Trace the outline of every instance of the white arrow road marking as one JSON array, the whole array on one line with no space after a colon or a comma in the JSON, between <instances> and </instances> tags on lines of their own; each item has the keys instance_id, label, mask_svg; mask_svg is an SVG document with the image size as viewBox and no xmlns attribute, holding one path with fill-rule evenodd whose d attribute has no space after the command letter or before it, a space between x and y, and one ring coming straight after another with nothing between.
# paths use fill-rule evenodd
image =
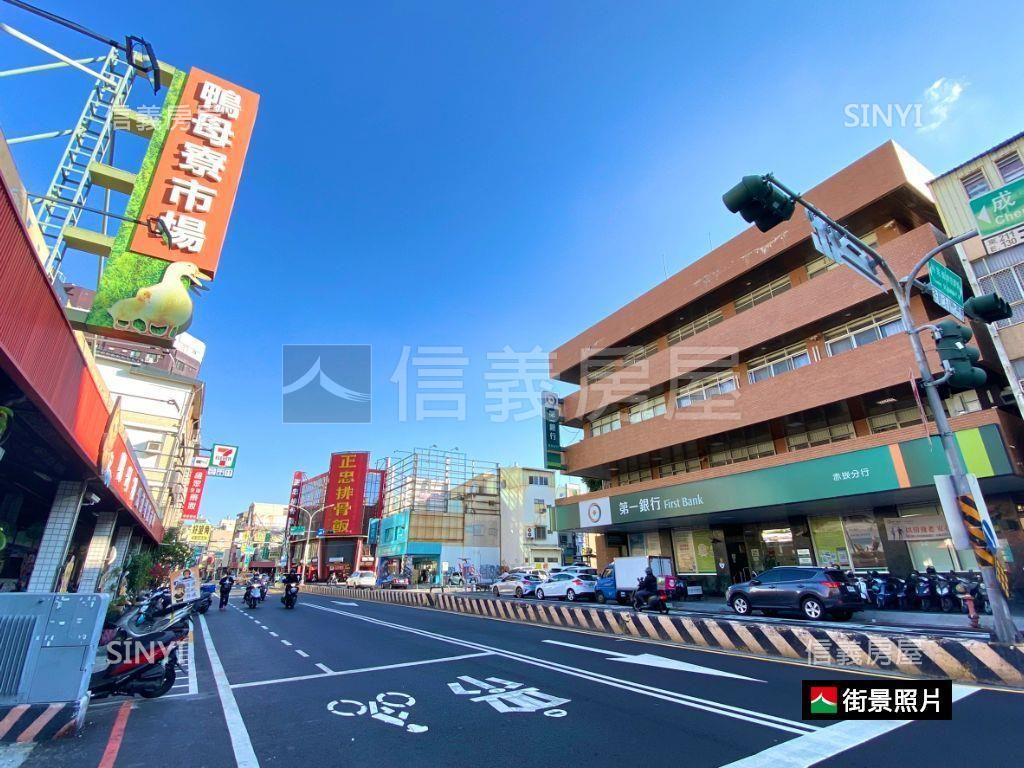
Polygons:
<instances>
[{"instance_id":1,"label":"white arrow road marking","mask_svg":"<svg viewBox=\"0 0 1024 768\"><path fill-rule=\"evenodd\" d=\"M358 603L350 602L334 601L330 601L334 604L343 606L358 607Z\"/></svg>"},{"instance_id":2,"label":"white arrow road marking","mask_svg":"<svg viewBox=\"0 0 1024 768\"><path fill-rule=\"evenodd\" d=\"M903 720L872 721L856 720L845 720L821 729L811 734L803 735L729 764L721 768L760 768L769 764L775 768L807 768L821 763L841 753L915 721ZM953 685L952 699L954 703L974 693L979 689L961 685Z\"/></svg>"},{"instance_id":3,"label":"white arrow road marking","mask_svg":"<svg viewBox=\"0 0 1024 768\"><path fill-rule=\"evenodd\" d=\"M637 654L628 654L595 648L564 642L545 639L544 643L562 646L597 653L605 656L608 660L661 668L737 679L754 682L766 682L761 680L712 668L647 653Z\"/></svg>"}]
</instances>

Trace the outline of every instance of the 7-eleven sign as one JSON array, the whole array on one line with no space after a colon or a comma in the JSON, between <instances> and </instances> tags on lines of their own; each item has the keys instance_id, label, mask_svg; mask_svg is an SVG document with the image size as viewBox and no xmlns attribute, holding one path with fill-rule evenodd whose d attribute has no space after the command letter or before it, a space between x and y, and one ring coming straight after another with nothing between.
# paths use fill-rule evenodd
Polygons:
<instances>
[{"instance_id":1,"label":"7-eleven sign","mask_svg":"<svg viewBox=\"0 0 1024 768\"><path fill-rule=\"evenodd\" d=\"M238 447L236 446L221 444L214 444L211 452L209 474L212 476L229 477L233 477L234 469L237 458Z\"/></svg>"}]
</instances>

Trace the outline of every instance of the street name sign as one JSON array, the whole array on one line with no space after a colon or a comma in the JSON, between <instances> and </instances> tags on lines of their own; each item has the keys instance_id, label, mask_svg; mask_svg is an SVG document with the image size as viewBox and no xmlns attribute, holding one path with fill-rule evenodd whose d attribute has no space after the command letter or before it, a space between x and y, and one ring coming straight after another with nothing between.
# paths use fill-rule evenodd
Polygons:
<instances>
[{"instance_id":1,"label":"street name sign","mask_svg":"<svg viewBox=\"0 0 1024 768\"><path fill-rule=\"evenodd\" d=\"M929 262L929 276L932 300L950 314L955 316L962 322L965 318L963 307L964 302L962 280L957 274L933 258Z\"/></svg>"}]
</instances>

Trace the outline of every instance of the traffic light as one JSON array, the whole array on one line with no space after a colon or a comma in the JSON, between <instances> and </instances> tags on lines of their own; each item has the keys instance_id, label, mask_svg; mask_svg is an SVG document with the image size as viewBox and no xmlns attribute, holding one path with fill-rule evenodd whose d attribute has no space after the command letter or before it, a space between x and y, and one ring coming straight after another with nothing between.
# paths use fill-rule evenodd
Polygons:
<instances>
[{"instance_id":1,"label":"traffic light","mask_svg":"<svg viewBox=\"0 0 1024 768\"><path fill-rule=\"evenodd\" d=\"M973 338L973 333L969 328L949 320L936 323L936 346L941 360L947 364L951 374L947 382L953 389L972 389L986 384L987 376L984 370L974 367L980 357L980 352L975 348L966 345Z\"/></svg>"},{"instance_id":2,"label":"traffic light","mask_svg":"<svg viewBox=\"0 0 1024 768\"><path fill-rule=\"evenodd\" d=\"M968 299L964 304L964 314L974 320L988 324L1001 320L1012 318L1013 311L1009 303L993 292Z\"/></svg>"},{"instance_id":3,"label":"traffic light","mask_svg":"<svg viewBox=\"0 0 1024 768\"><path fill-rule=\"evenodd\" d=\"M739 213L745 221L755 224L760 231L766 232L781 223L791 218L795 209L795 201L773 185L766 177L752 175L743 177L740 183L736 185L723 195L723 202L730 212Z\"/></svg>"}]
</instances>

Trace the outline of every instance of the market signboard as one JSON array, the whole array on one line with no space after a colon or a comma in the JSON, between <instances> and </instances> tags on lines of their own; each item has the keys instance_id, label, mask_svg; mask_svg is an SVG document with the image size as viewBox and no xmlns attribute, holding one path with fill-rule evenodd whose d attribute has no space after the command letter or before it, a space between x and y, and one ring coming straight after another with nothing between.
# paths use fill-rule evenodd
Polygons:
<instances>
[{"instance_id":1,"label":"market signboard","mask_svg":"<svg viewBox=\"0 0 1024 768\"><path fill-rule=\"evenodd\" d=\"M741 508L738 499L748 500L743 507L763 507L871 493L908 487L933 485L933 476L945 471L945 458L940 450L930 450L927 437L901 443L876 447L721 477L624 494L605 496L570 504L556 505L556 530L571 530L726 511ZM993 425L956 432L957 443L969 472L979 477L1009 474L1013 471L997 426Z\"/></svg>"},{"instance_id":2,"label":"market signboard","mask_svg":"<svg viewBox=\"0 0 1024 768\"><path fill-rule=\"evenodd\" d=\"M324 510L324 529L332 535L356 535L362 532L366 481L368 469L369 454L365 452L345 452L332 454L328 475L327 489Z\"/></svg>"},{"instance_id":3,"label":"market signboard","mask_svg":"<svg viewBox=\"0 0 1024 768\"><path fill-rule=\"evenodd\" d=\"M215 276L258 107L258 94L195 68L187 76L179 70L173 75L124 215L130 220L161 221L167 231L125 220L117 232L84 327L91 332L170 346L175 336L192 324L193 304L189 289L201 288Z\"/></svg>"}]
</instances>

